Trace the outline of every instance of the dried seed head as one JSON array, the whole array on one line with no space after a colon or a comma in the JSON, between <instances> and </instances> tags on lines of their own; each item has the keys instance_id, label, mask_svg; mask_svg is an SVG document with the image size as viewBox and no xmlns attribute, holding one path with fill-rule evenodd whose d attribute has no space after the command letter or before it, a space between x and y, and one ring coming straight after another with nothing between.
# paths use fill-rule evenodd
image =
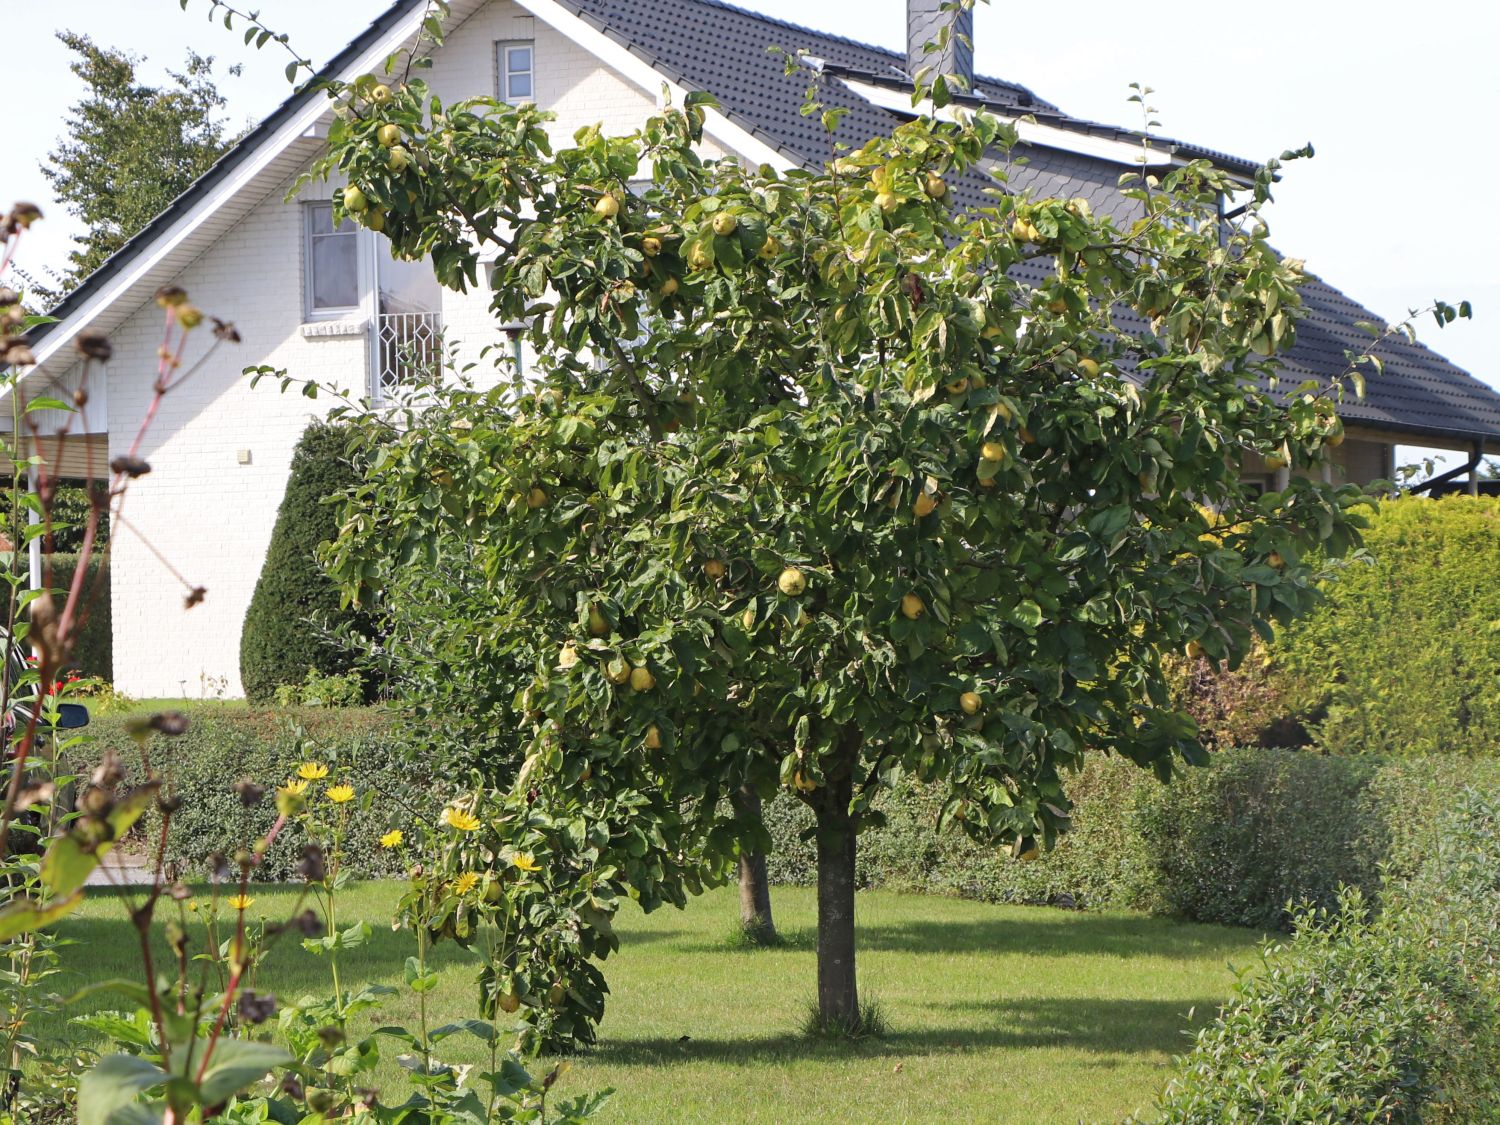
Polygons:
<instances>
[{"instance_id":1,"label":"dried seed head","mask_svg":"<svg viewBox=\"0 0 1500 1125\"><path fill-rule=\"evenodd\" d=\"M345 1041L345 1033L335 1025L326 1025L318 1030L317 1035L326 1048L332 1049Z\"/></svg>"},{"instance_id":2,"label":"dried seed head","mask_svg":"<svg viewBox=\"0 0 1500 1125\"><path fill-rule=\"evenodd\" d=\"M236 783L234 789L244 807L248 808L253 807L261 803L265 795L265 788L249 779L243 779Z\"/></svg>"},{"instance_id":3,"label":"dried seed head","mask_svg":"<svg viewBox=\"0 0 1500 1125\"><path fill-rule=\"evenodd\" d=\"M155 299L158 305L164 308L173 308L184 304L187 299L187 293L180 287L175 285L161 286L156 292Z\"/></svg>"},{"instance_id":4,"label":"dried seed head","mask_svg":"<svg viewBox=\"0 0 1500 1125\"><path fill-rule=\"evenodd\" d=\"M179 881L172 883L168 890L169 896L175 901L181 902L187 900L191 897L192 893L191 889L185 884Z\"/></svg>"},{"instance_id":5,"label":"dried seed head","mask_svg":"<svg viewBox=\"0 0 1500 1125\"><path fill-rule=\"evenodd\" d=\"M185 598L184 609L190 609L202 603L206 597L207 591L206 587L198 586L192 589Z\"/></svg>"},{"instance_id":6,"label":"dried seed head","mask_svg":"<svg viewBox=\"0 0 1500 1125\"><path fill-rule=\"evenodd\" d=\"M6 348L4 355L4 362L12 366L30 366L36 363L35 355L29 346L24 343L13 343Z\"/></svg>"},{"instance_id":7,"label":"dried seed head","mask_svg":"<svg viewBox=\"0 0 1500 1125\"><path fill-rule=\"evenodd\" d=\"M106 334L99 331L91 330L80 333L75 340L75 349L84 357L101 361L108 361L112 355L112 345Z\"/></svg>"},{"instance_id":8,"label":"dried seed head","mask_svg":"<svg viewBox=\"0 0 1500 1125\"><path fill-rule=\"evenodd\" d=\"M323 931L322 922L314 910L308 909L295 916L290 921L290 925L307 937L319 937Z\"/></svg>"},{"instance_id":9,"label":"dried seed head","mask_svg":"<svg viewBox=\"0 0 1500 1125\"><path fill-rule=\"evenodd\" d=\"M183 328L190 330L196 328L204 319L204 313L194 305L184 304L177 309L176 318Z\"/></svg>"},{"instance_id":10,"label":"dried seed head","mask_svg":"<svg viewBox=\"0 0 1500 1125\"><path fill-rule=\"evenodd\" d=\"M151 470L150 464L142 458L127 455L123 455L113 459L110 463L110 468L112 472L125 475L133 479L148 474Z\"/></svg>"},{"instance_id":11,"label":"dried seed head","mask_svg":"<svg viewBox=\"0 0 1500 1125\"><path fill-rule=\"evenodd\" d=\"M38 206L29 202L17 202L12 209L9 219L12 228L27 229L33 223L43 217L42 212Z\"/></svg>"},{"instance_id":12,"label":"dried seed head","mask_svg":"<svg viewBox=\"0 0 1500 1125\"><path fill-rule=\"evenodd\" d=\"M310 882L323 882L326 877L326 862L321 848L314 844L310 844L305 847L302 857L296 865L297 872Z\"/></svg>"},{"instance_id":13,"label":"dried seed head","mask_svg":"<svg viewBox=\"0 0 1500 1125\"><path fill-rule=\"evenodd\" d=\"M212 876L216 879L226 879L231 873L228 857L221 851L216 851L209 856L209 868Z\"/></svg>"},{"instance_id":14,"label":"dried seed head","mask_svg":"<svg viewBox=\"0 0 1500 1125\"><path fill-rule=\"evenodd\" d=\"M165 815L171 815L177 812L182 806L184 802L182 797L178 795L157 794L157 806L160 812Z\"/></svg>"},{"instance_id":15,"label":"dried seed head","mask_svg":"<svg viewBox=\"0 0 1500 1125\"><path fill-rule=\"evenodd\" d=\"M17 794L15 812L21 813L40 803L50 803L55 795L55 784L49 781L23 787Z\"/></svg>"},{"instance_id":16,"label":"dried seed head","mask_svg":"<svg viewBox=\"0 0 1500 1125\"><path fill-rule=\"evenodd\" d=\"M92 774L90 780L92 786L98 789L112 791L123 780L124 772L118 755L112 750L107 750Z\"/></svg>"},{"instance_id":17,"label":"dried seed head","mask_svg":"<svg viewBox=\"0 0 1500 1125\"><path fill-rule=\"evenodd\" d=\"M148 721L149 728L156 732L169 737L177 737L187 732L189 721L185 715L177 711L167 711L152 715Z\"/></svg>"},{"instance_id":18,"label":"dried seed head","mask_svg":"<svg viewBox=\"0 0 1500 1125\"><path fill-rule=\"evenodd\" d=\"M89 395L86 388L80 387L73 393L73 401L76 408L81 409L86 406L89 400Z\"/></svg>"},{"instance_id":19,"label":"dried seed head","mask_svg":"<svg viewBox=\"0 0 1500 1125\"><path fill-rule=\"evenodd\" d=\"M0 307L6 307L19 304L21 298L19 292L9 287L0 287Z\"/></svg>"},{"instance_id":20,"label":"dried seed head","mask_svg":"<svg viewBox=\"0 0 1500 1125\"><path fill-rule=\"evenodd\" d=\"M257 993L246 989L240 996L238 1004L240 1014L248 1024L260 1024L270 1018L276 1011L276 1001L274 995L269 993Z\"/></svg>"},{"instance_id":21,"label":"dried seed head","mask_svg":"<svg viewBox=\"0 0 1500 1125\"><path fill-rule=\"evenodd\" d=\"M234 323L224 321L215 317L211 318L213 335L219 340L229 343L241 343L241 337Z\"/></svg>"}]
</instances>

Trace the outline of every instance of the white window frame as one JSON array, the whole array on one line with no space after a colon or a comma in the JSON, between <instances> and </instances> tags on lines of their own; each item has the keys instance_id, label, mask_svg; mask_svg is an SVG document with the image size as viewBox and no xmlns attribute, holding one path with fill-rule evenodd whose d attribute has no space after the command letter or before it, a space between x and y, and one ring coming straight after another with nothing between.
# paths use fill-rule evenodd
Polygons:
<instances>
[{"instance_id":1,"label":"white window frame","mask_svg":"<svg viewBox=\"0 0 1500 1125\"><path fill-rule=\"evenodd\" d=\"M535 40L521 39L498 40L495 45L495 55L497 79L497 89L499 100L508 104L536 104L536 61L537 63ZM524 74L529 78L531 93L527 96L512 102L509 92L511 76ZM524 48L530 52L530 67L524 70L512 70L510 66L510 50Z\"/></svg>"},{"instance_id":2,"label":"white window frame","mask_svg":"<svg viewBox=\"0 0 1500 1125\"><path fill-rule=\"evenodd\" d=\"M356 249L354 271L355 301L352 305L315 308L314 303L314 262L313 247L315 236L312 230L312 219L315 208L324 207L332 208L331 201L311 200L305 202L301 210L303 275L303 314L306 322L346 319L352 314L367 313L369 286L368 276L370 257L363 228L357 227L352 235L340 235L353 238Z\"/></svg>"}]
</instances>

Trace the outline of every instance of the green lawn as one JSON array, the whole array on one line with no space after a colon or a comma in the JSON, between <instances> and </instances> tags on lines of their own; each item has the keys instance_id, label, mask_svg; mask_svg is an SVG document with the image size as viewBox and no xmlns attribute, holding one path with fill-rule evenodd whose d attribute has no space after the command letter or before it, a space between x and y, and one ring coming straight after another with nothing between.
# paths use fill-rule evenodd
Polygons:
<instances>
[{"instance_id":1,"label":"green lawn","mask_svg":"<svg viewBox=\"0 0 1500 1125\"><path fill-rule=\"evenodd\" d=\"M848 1047L809 1042L795 1033L814 986L813 897L808 890L777 888L773 903L791 947L774 951L735 950L725 942L737 910L732 889L710 894L683 912L664 910L648 917L630 909L620 921L624 948L607 965L613 993L597 1050L576 1062L563 1081L564 1093L612 1085L618 1092L603 1120L625 1122L961 1121L1050 1122L1117 1120L1128 1112L1148 1109L1172 1055L1182 1049L1191 1008L1200 1024L1227 994L1233 979L1225 966L1250 962L1259 935L1247 930L1183 924L1138 916L992 906L939 898L872 893L860 896L861 985L884 1005L891 1027L886 1040ZM93 899L61 931L81 943L66 950L72 985L137 972L122 904L105 895ZM358 958L347 956L344 972L398 985L411 938L388 929L394 884L367 884L346 893L340 915L368 917L377 933ZM290 946L274 950L261 985L280 992L327 991L321 961ZM470 1016L473 963L460 949L439 949L444 979L432 1002L439 1021ZM378 1014L378 1023L415 1023L415 1004L407 995L392 998ZM250 912L274 916L287 905L287 891L261 889ZM377 1079L389 1095L401 1081L393 1063Z\"/></svg>"}]
</instances>

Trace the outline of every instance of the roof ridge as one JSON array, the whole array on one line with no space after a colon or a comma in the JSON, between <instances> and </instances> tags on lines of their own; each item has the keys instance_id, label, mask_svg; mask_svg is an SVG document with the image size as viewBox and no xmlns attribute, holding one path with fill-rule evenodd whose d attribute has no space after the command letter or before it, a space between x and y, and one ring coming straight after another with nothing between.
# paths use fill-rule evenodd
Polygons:
<instances>
[{"instance_id":1,"label":"roof ridge","mask_svg":"<svg viewBox=\"0 0 1500 1125\"><path fill-rule=\"evenodd\" d=\"M722 9L753 18L761 22L795 31L804 32L848 46L885 55L902 64L904 74L905 53L901 51L777 17L725 0L691 0L691 2ZM975 73L974 81L1000 86L1036 97L1030 88L1011 80Z\"/></svg>"}]
</instances>

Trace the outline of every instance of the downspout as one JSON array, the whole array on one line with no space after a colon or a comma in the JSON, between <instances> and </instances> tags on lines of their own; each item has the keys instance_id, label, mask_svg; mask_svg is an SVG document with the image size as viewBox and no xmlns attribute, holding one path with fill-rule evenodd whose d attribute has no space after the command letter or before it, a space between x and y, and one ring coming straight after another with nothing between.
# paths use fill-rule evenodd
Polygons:
<instances>
[{"instance_id":1,"label":"downspout","mask_svg":"<svg viewBox=\"0 0 1500 1125\"><path fill-rule=\"evenodd\" d=\"M43 547L42 536L33 532L28 546L29 568L29 589L35 591L42 588L43 571L42 552ZM32 466L27 473L27 486L29 494L36 496L38 491L36 466ZM28 511L28 524L34 527L41 522L39 513L36 506L29 506Z\"/></svg>"},{"instance_id":2,"label":"downspout","mask_svg":"<svg viewBox=\"0 0 1500 1125\"><path fill-rule=\"evenodd\" d=\"M1479 468L1484 456L1484 440L1480 439L1474 442L1469 459L1466 463L1411 488L1407 492L1412 495L1428 492L1438 486L1468 474L1468 493L1472 496L1478 496Z\"/></svg>"}]
</instances>

